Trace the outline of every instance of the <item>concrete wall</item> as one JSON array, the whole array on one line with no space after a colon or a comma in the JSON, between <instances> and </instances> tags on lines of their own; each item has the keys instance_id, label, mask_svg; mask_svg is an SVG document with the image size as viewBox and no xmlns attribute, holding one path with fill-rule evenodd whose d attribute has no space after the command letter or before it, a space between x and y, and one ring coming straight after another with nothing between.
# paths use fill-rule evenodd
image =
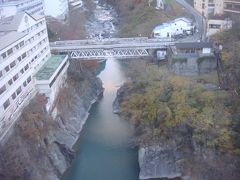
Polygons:
<instances>
[{"instance_id":1,"label":"concrete wall","mask_svg":"<svg viewBox=\"0 0 240 180\"><path fill-rule=\"evenodd\" d=\"M203 74L208 73L216 69L217 65L217 63L213 56L207 56L203 57L186 55L184 56L180 56L174 57L173 55L169 61L169 67L172 72L178 75L190 76L199 75Z\"/></svg>"},{"instance_id":2,"label":"concrete wall","mask_svg":"<svg viewBox=\"0 0 240 180\"><path fill-rule=\"evenodd\" d=\"M67 70L69 66L69 62L67 62L67 63L61 72L56 79L52 86L50 88L50 83L51 83L53 78L54 78L61 68L63 66L59 66L58 70L56 70L54 74L55 74L51 80L35 81L37 90L40 92L38 93L44 94L48 98L48 102L46 106L46 108L48 111L51 110L51 109L54 104L55 99L58 94L60 89L64 83L67 77Z\"/></svg>"}]
</instances>

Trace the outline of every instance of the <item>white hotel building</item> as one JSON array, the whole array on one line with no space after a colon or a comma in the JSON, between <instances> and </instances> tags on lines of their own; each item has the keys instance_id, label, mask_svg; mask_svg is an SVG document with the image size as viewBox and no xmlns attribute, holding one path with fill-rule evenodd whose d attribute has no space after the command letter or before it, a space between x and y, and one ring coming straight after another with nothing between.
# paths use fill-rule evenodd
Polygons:
<instances>
[{"instance_id":1,"label":"white hotel building","mask_svg":"<svg viewBox=\"0 0 240 180\"><path fill-rule=\"evenodd\" d=\"M11 120L14 115L19 111L25 102L31 98L31 94L34 94L35 89L34 85L33 76L34 74L50 56L50 51L45 19L43 16L39 17L30 15L26 13L21 13L17 15L5 18L0 21L0 135L1 137L1 132L11 125L13 123Z\"/></svg>"},{"instance_id":2,"label":"white hotel building","mask_svg":"<svg viewBox=\"0 0 240 180\"><path fill-rule=\"evenodd\" d=\"M28 104L30 99L34 97L37 92L46 95L48 101L46 105L47 110L50 110L54 103L56 95L58 94L59 88L63 84L66 77L66 72L69 65L68 57L63 55L54 56L50 54L50 50L46 24L44 16L30 15L27 13L22 12L14 16L11 16L0 20L0 141L12 126L20 114L22 109Z\"/></svg>"},{"instance_id":3,"label":"white hotel building","mask_svg":"<svg viewBox=\"0 0 240 180\"><path fill-rule=\"evenodd\" d=\"M36 15L34 14L40 15L44 15L44 5L43 0L20 0L16 1L12 1L0 3L0 19L3 18L7 17L12 16L20 12L26 12L31 15Z\"/></svg>"}]
</instances>

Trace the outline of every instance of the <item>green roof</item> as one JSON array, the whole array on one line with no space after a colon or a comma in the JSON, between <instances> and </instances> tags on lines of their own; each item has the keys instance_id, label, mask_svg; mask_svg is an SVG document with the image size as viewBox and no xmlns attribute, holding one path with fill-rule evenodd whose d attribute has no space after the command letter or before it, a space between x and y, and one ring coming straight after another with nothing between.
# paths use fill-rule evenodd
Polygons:
<instances>
[{"instance_id":1,"label":"green roof","mask_svg":"<svg viewBox=\"0 0 240 180\"><path fill-rule=\"evenodd\" d=\"M45 63L36 74L35 76L36 80L49 80L59 66L66 57L66 55L52 55Z\"/></svg>"}]
</instances>

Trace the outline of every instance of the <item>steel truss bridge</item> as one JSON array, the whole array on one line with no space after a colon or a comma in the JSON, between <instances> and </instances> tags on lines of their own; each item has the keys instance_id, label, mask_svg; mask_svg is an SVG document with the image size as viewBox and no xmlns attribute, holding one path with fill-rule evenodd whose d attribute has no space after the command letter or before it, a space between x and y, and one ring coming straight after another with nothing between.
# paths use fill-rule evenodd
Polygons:
<instances>
[{"instance_id":1,"label":"steel truss bridge","mask_svg":"<svg viewBox=\"0 0 240 180\"><path fill-rule=\"evenodd\" d=\"M150 39L147 37L137 37L135 38L115 38L99 40L81 40L61 41L57 41L50 44L51 51L54 53L58 53L62 54L66 53L69 54L70 58L75 59L102 59L114 57L119 59L120 58L125 58L146 57L151 55L150 50L166 50L169 46L173 46L177 42L168 38L158 39Z\"/></svg>"}]
</instances>

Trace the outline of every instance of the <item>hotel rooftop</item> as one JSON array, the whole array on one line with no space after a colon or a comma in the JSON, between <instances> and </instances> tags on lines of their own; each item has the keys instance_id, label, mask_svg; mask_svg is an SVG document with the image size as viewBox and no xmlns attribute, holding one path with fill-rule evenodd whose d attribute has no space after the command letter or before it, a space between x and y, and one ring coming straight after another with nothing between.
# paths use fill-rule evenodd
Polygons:
<instances>
[{"instance_id":1,"label":"hotel rooftop","mask_svg":"<svg viewBox=\"0 0 240 180\"><path fill-rule=\"evenodd\" d=\"M40 69L36 74L35 76L36 80L40 81L45 80L50 80L50 79L54 74L61 64L63 64L66 60L66 55L52 55Z\"/></svg>"}]
</instances>

